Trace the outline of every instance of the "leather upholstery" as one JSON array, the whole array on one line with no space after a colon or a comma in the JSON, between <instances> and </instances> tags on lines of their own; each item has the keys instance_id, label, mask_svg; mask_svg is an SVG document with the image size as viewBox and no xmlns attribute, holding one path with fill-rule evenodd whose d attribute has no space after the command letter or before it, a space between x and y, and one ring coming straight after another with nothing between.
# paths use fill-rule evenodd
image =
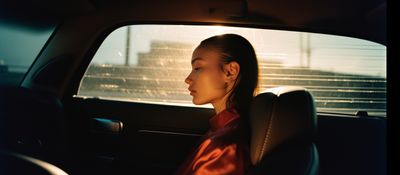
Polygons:
<instances>
[{"instance_id":1,"label":"leather upholstery","mask_svg":"<svg viewBox=\"0 0 400 175\"><path fill-rule=\"evenodd\" d=\"M265 91L256 96L253 101L250 110L250 124L251 132L250 153L251 161L254 167L249 174L267 174L264 170L274 174L284 174L284 172L292 174L316 174L318 169L318 154L315 146L312 141L315 135L317 126L316 111L312 95L305 89L301 87L286 86L282 87L272 88Z\"/></svg>"}]
</instances>

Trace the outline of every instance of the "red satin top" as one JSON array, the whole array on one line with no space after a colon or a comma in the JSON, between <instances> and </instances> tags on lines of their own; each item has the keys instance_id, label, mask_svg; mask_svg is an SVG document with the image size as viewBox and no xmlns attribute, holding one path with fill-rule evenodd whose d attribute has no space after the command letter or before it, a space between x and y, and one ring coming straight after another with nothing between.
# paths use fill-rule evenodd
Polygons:
<instances>
[{"instance_id":1,"label":"red satin top","mask_svg":"<svg viewBox=\"0 0 400 175\"><path fill-rule=\"evenodd\" d=\"M192 155L191 154L178 171L177 175L243 175L250 165L249 147L245 139L244 131L240 125L239 115L234 108L229 110L225 110L214 116L209 120L211 128L203 138L201 143Z\"/></svg>"}]
</instances>

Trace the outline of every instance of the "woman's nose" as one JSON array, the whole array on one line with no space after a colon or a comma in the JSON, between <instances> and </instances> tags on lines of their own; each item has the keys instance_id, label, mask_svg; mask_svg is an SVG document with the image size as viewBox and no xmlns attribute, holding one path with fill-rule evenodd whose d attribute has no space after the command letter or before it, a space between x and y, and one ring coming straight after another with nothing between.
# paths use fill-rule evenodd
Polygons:
<instances>
[{"instance_id":1,"label":"woman's nose","mask_svg":"<svg viewBox=\"0 0 400 175\"><path fill-rule=\"evenodd\" d=\"M186 84L190 85L192 83L192 79L190 78L191 74L191 73L184 79L186 80L184 80Z\"/></svg>"}]
</instances>

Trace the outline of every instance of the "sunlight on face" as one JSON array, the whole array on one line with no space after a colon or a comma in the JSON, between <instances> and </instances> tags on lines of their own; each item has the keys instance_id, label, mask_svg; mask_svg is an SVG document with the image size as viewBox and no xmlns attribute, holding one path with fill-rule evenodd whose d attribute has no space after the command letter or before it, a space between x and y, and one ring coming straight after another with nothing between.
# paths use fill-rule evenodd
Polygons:
<instances>
[{"instance_id":1,"label":"sunlight on face","mask_svg":"<svg viewBox=\"0 0 400 175\"><path fill-rule=\"evenodd\" d=\"M192 56L192 71L185 80L185 81L189 86L190 95L194 96L193 97L193 103L199 105L210 103L220 103L223 99L226 94L226 88L223 87L224 83L223 75L223 71L219 67L220 63L219 52L205 48L196 48Z\"/></svg>"}]
</instances>

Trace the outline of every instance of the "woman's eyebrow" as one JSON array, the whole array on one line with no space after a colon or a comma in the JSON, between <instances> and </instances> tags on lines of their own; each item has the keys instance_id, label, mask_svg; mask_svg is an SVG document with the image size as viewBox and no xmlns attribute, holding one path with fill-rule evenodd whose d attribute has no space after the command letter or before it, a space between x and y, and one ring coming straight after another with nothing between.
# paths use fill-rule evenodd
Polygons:
<instances>
[{"instance_id":1,"label":"woman's eyebrow","mask_svg":"<svg viewBox=\"0 0 400 175\"><path fill-rule=\"evenodd\" d=\"M197 61L202 60L204 61L204 59L200 57L198 57L194 58L191 62L191 64L193 64Z\"/></svg>"}]
</instances>

